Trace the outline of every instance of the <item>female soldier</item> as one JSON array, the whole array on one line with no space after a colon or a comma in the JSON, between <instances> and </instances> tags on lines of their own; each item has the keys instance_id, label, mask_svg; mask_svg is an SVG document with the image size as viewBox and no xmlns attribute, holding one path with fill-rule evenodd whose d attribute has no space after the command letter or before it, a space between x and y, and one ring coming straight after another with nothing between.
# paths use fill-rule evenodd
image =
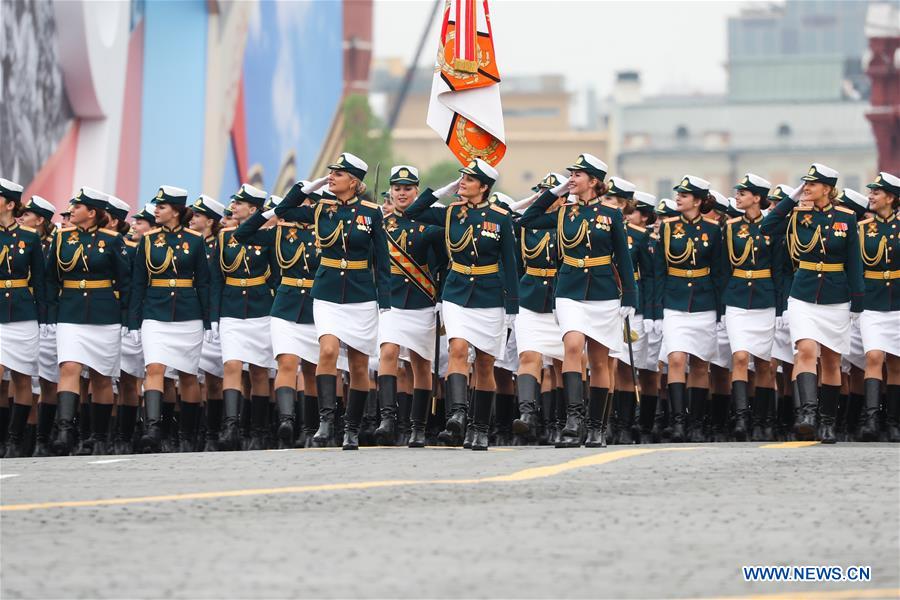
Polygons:
<instances>
[{"instance_id":1,"label":"female soldier","mask_svg":"<svg viewBox=\"0 0 900 600\"><path fill-rule=\"evenodd\" d=\"M475 159L460 169L461 178L435 191L427 187L406 212L409 217L420 222L444 227L445 243L450 260L448 275L442 291L442 317L449 341L449 363L445 397L451 408L451 414L440 440L458 445L466 429L468 381L468 354L470 343L475 349L475 390L473 406L474 425L472 450L487 450L489 420L495 392L494 362L505 349L508 318L503 314L512 315L518 312L518 274L515 256L515 239L510 216L507 210L489 201L491 190L499 175L493 167L481 159ZM461 199L448 206L432 206L438 199L455 192Z\"/></svg>"},{"instance_id":2,"label":"female soldier","mask_svg":"<svg viewBox=\"0 0 900 600\"><path fill-rule=\"evenodd\" d=\"M345 415L344 450L358 450L358 433L369 389L368 357L376 355L379 308L387 311L390 307L390 271L381 211L377 204L359 198L365 191L366 162L345 151L329 168L331 174L308 185L296 184L273 213L286 220L314 224L316 246L322 251L312 290L314 318L320 347L316 376L320 411L320 427L313 439L317 445L325 446L333 428L337 378L337 361L342 343L347 347L350 376L350 388ZM314 191L326 183L336 200L322 200L315 206L297 206Z\"/></svg>"},{"instance_id":3,"label":"female soldier","mask_svg":"<svg viewBox=\"0 0 900 600\"><path fill-rule=\"evenodd\" d=\"M84 186L72 201L70 222L72 226L58 230L53 241L47 271L48 310L57 322L57 343L60 378L58 389L58 436L53 445L57 453L68 454L74 441L73 421L79 402L80 379L82 367L88 367L92 396L91 422L94 440L93 454L106 455L106 439L113 399L111 378L119 373L121 331L126 325L130 286L130 266L124 248L123 238L116 231L104 228L108 222L106 195Z\"/></svg>"},{"instance_id":4,"label":"female soldier","mask_svg":"<svg viewBox=\"0 0 900 600\"><path fill-rule=\"evenodd\" d=\"M201 350L201 355L199 367L201 372L200 376L206 403L206 439L203 452L218 451L218 438L222 420L223 406L222 378L224 374L220 338L216 335L205 335ZM223 205L211 197L201 194L192 206L191 229L202 234L208 263L211 271L218 268L217 259L217 240L225 210Z\"/></svg>"},{"instance_id":5,"label":"female soldier","mask_svg":"<svg viewBox=\"0 0 900 600\"><path fill-rule=\"evenodd\" d=\"M834 427L841 381L841 355L849 350L850 319L862 310L864 289L862 263L859 251L856 219L851 209L836 205L838 172L824 165L815 162L793 195L778 203L762 221L761 230L764 235L787 233L787 244L792 258L798 262L789 300L791 339L796 351L794 370L801 406L797 434L802 439L812 439L815 433L817 405L821 423L820 436L822 443L836 443ZM821 356L821 389L817 380L817 356Z\"/></svg>"},{"instance_id":6,"label":"female soldier","mask_svg":"<svg viewBox=\"0 0 900 600\"><path fill-rule=\"evenodd\" d=\"M773 248L771 237L760 233L760 224L763 218L761 211L769 206L768 196L771 186L770 182L752 173L747 173L735 187L737 208L744 212L742 216L729 219L726 224L723 269L728 277L723 294L726 328L732 353L731 393L736 415L734 435L738 441L746 441L750 427L750 413L748 401L748 373L750 357L755 361L755 391L753 405L754 441L761 441L763 424L767 413L775 403L774 374L770 363L775 326L775 280L773 276ZM713 405L712 416L713 430L723 431L728 417L726 406Z\"/></svg>"},{"instance_id":7,"label":"female soldier","mask_svg":"<svg viewBox=\"0 0 900 600\"><path fill-rule=\"evenodd\" d=\"M586 446L605 447L603 421L610 382L608 353L619 351L623 344L623 319L633 317L637 299L634 269L629 252L622 214L614 203L600 201L608 189L605 181L607 165L591 154L582 154L568 170L572 173L567 181L546 192L528 209L520 220L521 227L556 230L563 264L558 274L555 293L557 318L564 341L563 386L567 410L567 420L557 447L576 447L580 445L583 419L582 378L582 362L587 341L587 360L590 370L590 384ZM559 206L555 211L547 212L558 196L575 195L575 203Z\"/></svg>"},{"instance_id":8,"label":"female soldier","mask_svg":"<svg viewBox=\"0 0 900 600\"><path fill-rule=\"evenodd\" d=\"M269 211L264 214L258 212L242 223L233 236L241 243L273 248L282 279L271 309L271 334L273 354L278 366L274 392L280 423L278 431L279 448L293 447L294 404L297 396L297 380L298 368L302 369L305 387L315 399L314 378L319 352L313 312L313 300L310 294L319 262L313 229L308 224L281 220L274 228L262 229ZM316 412L312 412L311 417L317 422ZM312 196L304 201L312 205ZM309 183L303 180L301 187Z\"/></svg>"},{"instance_id":9,"label":"female soldier","mask_svg":"<svg viewBox=\"0 0 900 600\"><path fill-rule=\"evenodd\" d=\"M146 377L144 383L144 397L147 419L145 435L142 441L145 450L157 451L161 440L161 426L164 376L167 367L178 371L181 406L181 452L192 452L200 401L200 391L197 379L204 330L210 330L209 304L210 272L206 257L206 247L201 233L186 228L190 221L191 211L187 206L187 190L164 185L160 187L154 201L157 227L144 235L136 251L130 307L130 328L135 342L143 342Z\"/></svg>"},{"instance_id":10,"label":"female soldier","mask_svg":"<svg viewBox=\"0 0 900 600\"><path fill-rule=\"evenodd\" d=\"M519 237L520 258L525 270L519 281L520 299L515 325L516 340L519 353L519 367L516 382L520 417L512 422L513 433L524 437L526 441L533 442L537 439L539 426L538 413L536 403L541 390L541 376L545 360L551 362L558 373L565 355L561 332L554 313L555 303L554 294L559 258L557 233L555 229L547 230L520 226ZM568 180L559 174L549 173L534 189L535 194L524 203L513 204L514 211L521 212L546 190L555 188ZM542 402L545 422L551 412L549 404Z\"/></svg>"},{"instance_id":11,"label":"female soldier","mask_svg":"<svg viewBox=\"0 0 900 600\"><path fill-rule=\"evenodd\" d=\"M655 257L655 285L656 303L663 307L663 344L668 355L667 391L672 413L672 442L684 442L686 379L690 389L691 407L705 406L708 392L708 363L716 353L716 339L714 335L719 307L719 286L721 262L721 233L717 220L704 218L700 215L709 203L709 182L687 174L676 188L676 209L681 215L664 219L660 231L661 246ZM686 378L686 369L689 360L691 374Z\"/></svg>"},{"instance_id":12,"label":"female soldier","mask_svg":"<svg viewBox=\"0 0 900 600\"><path fill-rule=\"evenodd\" d=\"M391 310L381 317L379 325L380 358L378 372L378 393L381 406L381 422L374 435L378 445L394 445L397 414L397 374L401 347L408 350L412 376L411 432L407 443L408 447L425 447L425 424L431 396L431 362L434 358L436 283L433 272L444 261L443 240L443 228L432 225L422 225L407 217L406 212L418 195L419 178L417 168L407 165L392 166L389 180L392 211L386 215L384 224L391 265Z\"/></svg>"},{"instance_id":13,"label":"female soldier","mask_svg":"<svg viewBox=\"0 0 900 600\"><path fill-rule=\"evenodd\" d=\"M59 370L56 355L56 343L55 326L47 325L40 330L38 368L40 399L38 406L38 417L34 457L47 457L52 455L49 446L51 432L56 413L56 386L59 376ZM55 228L52 220L55 210L52 204L39 196L32 196L28 203L23 209L19 222L23 226L35 229L40 237L45 265Z\"/></svg>"},{"instance_id":14,"label":"female soldier","mask_svg":"<svg viewBox=\"0 0 900 600\"><path fill-rule=\"evenodd\" d=\"M270 328L270 313L274 292L279 280L275 253L268 248L257 245L243 245L234 238L236 227L226 227L220 231L218 241L218 265L212 269L211 312L211 333L206 339L211 342L218 335L221 340L222 356L224 364L223 391L224 420L218 444L226 450L240 450L239 411L243 409L242 380L243 364L248 362L251 388L251 419L253 435L248 449L263 450L269 403L269 367L272 363ZM231 196L231 210L237 222L241 224L261 209L267 197L265 192L248 184L242 184L238 192Z\"/></svg>"},{"instance_id":15,"label":"female soldier","mask_svg":"<svg viewBox=\"0 0 900 600\"><path fill-rule=\"evenodd\" d=\"M615 422L617 429L614 443L628 445L634 443L633 429L637 404L637 396L633 381L632 369L641 367L644 362L647 349L647 339L643 324L643 305L646 300L647 282L652 283L653 262L649 250L650 232L645 228L633 220L635 215L640 216L635 207L636 188L630 181L617 177L611 177L605 197L614 202L622 213L625 222L628 247L634 269L636 286L639 291L639 301L636 311L636 317L630 321L630 329L636 336L632 343L632 352L636 363L633 367L627 345L623 344L614 356L616 360L615 388L610 415L615 415ZM651 407L641 405L641 415L645 409Z\"/></svg>"},{"instance_id":16,"label":"female soldier","mask_svg":"<svg viewBox=\"0 0 900 600\"><path fill-rule=\"evenodd\" d=\"M890 442L900 442L900 354L900 292L896 289L900 281L900 228L897 211L900 206L900 178L882 171L868 187L869 208L876 216L859 222L859 245L864 268L865 288L864 309L859 319L866 362L864 389L865 397L864 420L860 433L862 441L875 441L878 437L877 417L882 379L883 366L887 365L886 409Z\"/></svg>"},{"instance_id":17,"label":"female soldier","mask_svg":"<svg viewBox=\"0 0 900 600\"><path fill-rule=\"evenodd\" d=\"M21 209L22 185L0 178L0 286L4 290L0 307L0 378L7 369L11 374L13 397L5 458L16 458L22 456L20 447L25 427L33 402L31 384L31 378L38 375L40 328L46 329L47 310L44 275L44 257L40 236L35 229L19 225L16 220Z\"/></svg>"}]
</instances>

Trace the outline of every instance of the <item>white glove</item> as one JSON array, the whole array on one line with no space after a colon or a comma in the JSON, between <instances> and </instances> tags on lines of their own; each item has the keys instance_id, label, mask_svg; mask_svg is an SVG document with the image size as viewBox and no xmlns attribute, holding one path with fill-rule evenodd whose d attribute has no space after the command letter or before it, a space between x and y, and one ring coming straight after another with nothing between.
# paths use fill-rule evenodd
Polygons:
<instances>
[{"instance_id":1,"label":"white glove","mask_svg":"<svg viewBox=\"0 0 900 600\"><path fill-rule=\"evenodd\" d=\"M462 178L461 176L449 184L448 184L434 191L433 194L435 198L441 198L446 196L450 194L455 194L458 190L459 184Z\"/></svg>"},{"instance_id":2,"label":"white glove","mask_svg":"<svg viewBox=\"0 0 900 600\"><path fill-rule=\"evenodd\" d=\"M514 329L515 326L516 314L505 314L505 318L504 320L506 329Z\"/></svg>"},{"instance_id":3,"label":"white glove","mask_svg":"<svg viewBox=\"0 0 900 600\"><path fill-rule=\"evenodd\" d=\"M776 316L775 321L775 329L778 330L783 329L784 325L784 321L782 316Z\"/></svg>"},{"instance_id":4,"label":"white glove","mask_svg":"<svg viewBox=\"0 0 900 600\"><path fill-rule=\"evenodd\" d=\"M856 312L851 312L850 315L851 323L855 323L854 324L858 321L860 317L860 313Z\"/></svg>"},{"instance_id":5,"label":"white glove","mask_svg":"<svg viewBox=\"0 0 900 600\"><path fill-rule=\"evenodd\" d=\"M716 324L715 328L716 332L723 331L725 328L724 318L723 318L716 322Z\"/></svg>"},{"instance_id":6,"label":"white glove","mask_svg":"<svg viewBox=\"0 0 900 600\"><path fill-rule=\"evenodd\" d=\"M212 322L210 330L212 335L212 341L218 340L220 335L219 326L219 322Z\"/></svg>"},{"instance_id":7,"label":"white glove","mask_svg":"<svg viewBox=\"0 0 900 600\"><path fill-rule=\"evenodd\" d=\"M204 342L211 343L214 341L214 336L213 332L210 328L209 330L204 330L203 338Z\"/></svg>"},{"instance_id":8,"label":"white glove","mask_svg":"<svg viewBox=\"0 0 900 600\"><path fill-rule=\"evenodd\" d=\"M129 334L129 330L127 326L121 326L120 331L120 338L123 338L128 336Z\"/></svg>"},{"instance_id":9,"label":"white glove","mask_svg":"<svg viewBox=\"0 0 900 600\"><path fill-rule=\"evenodd\" d=\"M324 186L327 182L328 177L326 176L317 179L312 181L305 185L301 189L304 194L309 194L318 190Z\"/></svg>"},{"instance_id":10,"label":"white glove","mask_svg":"<svg viewBox=\"0 0 900 600\"><path fill-rule=\"evenodd\" d=\"M434 309L434 313L437 314L441 314L442 307L442 303L439 301L435 303Z\"/></svg>"},{"instance_id":11,"label":"white glove","mask_svg":"<svg viewBox=\"0 0 900 600\"><path fill-rule=\"evenodd\" d=\"M379 314L382 314L389 311L391 309L389 308L383 308L379 307Z\"/></svg>"},{"instance_id":12,"label":"white glove","mask_svg":"<svg viewBox=\"0 0 900 600\"><path fill-rule=\"evenodd\" d=\"M620 306L620 308L618 309L620 317L624 320L628 318L630 323L633 318L636 311L634 307L628 306Z\"/></svg>"},{"instance_id":13,"label":"white glove","mask_svg":"<svg viewBox=\"0 0 900 600\"><path fill-rule=\"evenodd\" d=\"M567 183L568 185L568 178L562 178L559 184L555 187L551 189L551 192L558 197L562 196L563 194L567 193L568 188Z\"/></svg>"},{"instance_id":14,"label":"white glove","mask_svg":"<svg viewBox=\"0 0 900 600\"><path fill-rule=\"evenodd\" d=\"M643 323L644 331L648 333L653 331L654 330L653 321L650 319L643 319Z\"/></svg>"},{"instance_id":15,"label":"white glove","mask_svg":"<svg viewBox=\"0 0 900 600\"><path fill-rule=\"evenodd\" d=\"M654 333L658 335L662 335L663 333L663 320L659 319L660 320L654 320L653 323L653 327Z\"/></svg>"},{"instance_id":16,"label":"white glove","mask_svg":"<svg viewBox=\"0 0 900 600\"><path fill-rule=\"evenodd\" d=\"M141 344L141 334L140 330L131 330L129 333L131 339L134 344Z\"/></svg>"},{"instance_id":17,"label":"white glove","mask_svg":"<svg viewBox=\"0 0 900 600\"><path fill-rule=\"evenodd\" d=\"M262 216L267 220L268 220L275 216L275 210L274 208L266 211L262 213Z\"/></svg>"},{"instance_id":18,"label":"white glove","mask_svg":"<svg viewBox=\"0 0 900 600\"><path fill-rule=\"evenodd\" d=\"M800 185L798 185L790 195L790 197L794 202L798 202L802 195L803 189L805 182L801 180Z\"/></svg>"},{"instance_id":19,"label":"white glove","mask_svg":"<svg viewBox=\"0 0 900 600\"><path fill-rule=\"evenodd\" d=\"M42 338L46 338L49 336L48 329L48 325L44 324L40 324L39 327L39 337Z\"/></svg>"}]
</instances>

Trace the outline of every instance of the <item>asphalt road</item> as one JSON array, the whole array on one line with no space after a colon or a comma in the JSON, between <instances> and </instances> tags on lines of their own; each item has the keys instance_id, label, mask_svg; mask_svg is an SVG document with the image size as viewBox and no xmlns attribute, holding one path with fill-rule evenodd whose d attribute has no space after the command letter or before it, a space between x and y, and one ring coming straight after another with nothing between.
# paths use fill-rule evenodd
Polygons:
<instances>
[{"instance_id":1,"label":"asphalt road","mask_svg":"<svg viewBox=\"0 0 900 600\"><path fill-rule=\"evenodd\" d=\"M840 598L900 597L900 446L887 444L767 445L741 444L612 447L605 449L508 448L482 453L452 449L373 448L353 453L330 449L95 458L89 457L3 460L0 464L0 598L255 598L322 597L477 598L700 597L742 596ZM870 565L871 582L744 582L743 565Z\"/></svg>"}]
</instances>

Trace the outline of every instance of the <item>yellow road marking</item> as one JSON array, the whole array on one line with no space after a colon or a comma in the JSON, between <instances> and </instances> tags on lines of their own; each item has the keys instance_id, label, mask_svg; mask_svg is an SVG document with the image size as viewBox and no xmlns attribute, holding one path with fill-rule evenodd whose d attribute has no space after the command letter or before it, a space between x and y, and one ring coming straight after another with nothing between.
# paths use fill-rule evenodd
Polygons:
<instances>
[{"instance_id":1,"label":"yellow road marking","mask_svg":"<svg viewBox=\"0 0 900 600\"><path fill-rule=\"evenodd\" d=\"M867 589L863 588L854 590L824 590L750 595L742 596L722 596L714 597L718 600L837 600L845 600L873 598L900 598L900 588Z\"/></svg>"},{"instance_id":2,"label":"yellow road marking","mask_svg":"<svg viewBox=\"0 0 900 600\"><path fill-rule=\"evenodd\" d=\"M767 444L760 446L760 448L800 448L807 447L819 444L821 442L815 441L789 441L786 442Z\"/></svg>"},{"instance_id":3,"label":"yellow road marking","mask_svg":"<svg viewBox=\"0 0 900 600\"><path fill-rule=\"evenodd\" d=\"M518 482L551 477L571 470L600 465L626 458L657 452L697 450L701 447L684 447L680 448L645 448L600 452L561 463L526 469L505 475L478 478L425 480L419 479L352 482L280 487L217 491L75 501L57 501L0 506L0 512L28 511L45 509L112 506L142 503L216 499L255 496L276 495L331 491L362 490L406 486L447 485L466 485L501 482Z\"/></svg>"}]
</instances>

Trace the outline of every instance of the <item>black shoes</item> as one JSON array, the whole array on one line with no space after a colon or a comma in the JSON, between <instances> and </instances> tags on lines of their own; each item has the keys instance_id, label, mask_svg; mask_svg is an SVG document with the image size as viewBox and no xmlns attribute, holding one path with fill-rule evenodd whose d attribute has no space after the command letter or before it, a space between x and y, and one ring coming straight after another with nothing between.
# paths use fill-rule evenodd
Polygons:
<instances>
[{"instance_id":1,"label":"black shoes","mask_svg":"<svg viewBox=\"0 0 900 600\"><path fill-rule=\"evenodd\" d=\"M337 380L336 375L317 375L316 380L318 393L319 413L319 425L318 429L313 436L313 447L326 447L334 433L335 411Z\"/></svg>"},{"instance_id":2,"label":"black shoes","mask_svg":"<svg viewBox=\"0 0 900 600\"><path fill-rule=\"evenodd\" d=\"M377 380L379 401L381 406L380 413L381 420L374 434L375 444L385 446L393 446L397 436L396 420L397 416L397 377L390 375L379 375Z\"/></svg>"},{"instance_id":3,"label":"black shoes","mask_svg":"<svg viewBox=\"0 0 900 600\"><path fill-rule=\"evenodd\" d=\"M579 447L581 443L581 434L584 423L583 383L580 372L566 372L562 374L563 384L563 394L565 399L566 413L566 421L560 433L560 440L555 444L557 448L564 448ZM602 420L595 423L597 427L602 427ZM602 413L596 417L602 419Z\"/></svg>"}]
</instances>

